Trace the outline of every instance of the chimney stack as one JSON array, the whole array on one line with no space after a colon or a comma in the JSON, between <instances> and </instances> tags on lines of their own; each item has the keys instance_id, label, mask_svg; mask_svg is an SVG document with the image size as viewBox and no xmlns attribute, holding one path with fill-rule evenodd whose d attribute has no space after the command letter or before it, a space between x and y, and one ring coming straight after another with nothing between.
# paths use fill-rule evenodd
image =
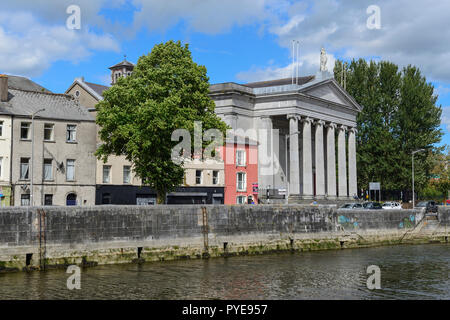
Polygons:
<instances>
[{"instance_id":1,"label":"chimney stack","mask_svg":"<svg viewBox=\"0 0 450 320\"><path fill-rule=\"evenodd\" d=\"M7 102L8 100L8 76L3 74L4 75L0 75L0 101L3 102Z\"/></svg>"}]
</instances>

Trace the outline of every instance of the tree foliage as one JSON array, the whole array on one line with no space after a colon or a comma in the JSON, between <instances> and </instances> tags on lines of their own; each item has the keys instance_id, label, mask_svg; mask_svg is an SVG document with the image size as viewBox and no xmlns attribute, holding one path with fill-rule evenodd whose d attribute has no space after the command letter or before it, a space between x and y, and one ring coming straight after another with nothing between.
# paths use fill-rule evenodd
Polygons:
<instances>
[{"instance_id":1,"label":"tree foliage","mask_svg":"<svg viewBox=\"0 0 450 320\"><path fill-rule=\"evenodd\" d=\"M441 153L435 154L432 160L433 165L432 174L428 188L429 189L435 190L441 199L445 199L448 197L448 193L450 189L450 166L449 168L450 160L450 151L447 146L447 149L445 153Z\"/></svg>"},{"instance_id":2,"label":"tree foliage","mask_svg":"<svg viewBox=\"0 0 450 320\"><path fill-rule=\"evenodd\" d=\"M338 60L335 65L334 71L335 79L340 83L344 67L346 72L346 89L363 108L357 119L358 132L357 141L358 183L360 188L367 189L369 182L376 181L381 182L382 188L390 190L411 190L412 179L411 170L411 152L424 147L427 151L415 154L415 189L422 190L428 183L433 164L431 159L433 154L442 150L434 145L441 140L443 132L439 129L442 109L436 105L437 96L434 95L434 88L421 73L419 69L413 66L408 66L399 71L399 66L385 61L377 62L358 59L346 64Z\"/></svg>"},{"instance_id":3,"label":"tree foliage","mask_svg":"<svg viewBox=\"0 0 450 320\"><path fill-rule=\"evenodd\" d=\"M171 150L178 142L171 141L171 136L175 129L188 129L193 140L194 128L194 121L202 122L202 131L214 128L224 133L227 127L214 112L215 104L209 96L209 81L206 68L193 62L187 43L183 45L179 42L170 41L155 46L149 54L140 57L131 76L119 79L117 83L104 92L104 100L97 105L97 122L101 128L99 134L103 142L97 151L97 156L106 161L109 155L124 155L133 165L133 171L141 179L143 184L152 187L157 191L159 203L163 200L166 193L172 191L182 183L184 174L182 164L176 164L171 159Z\"/></svg>"}]
</instances>

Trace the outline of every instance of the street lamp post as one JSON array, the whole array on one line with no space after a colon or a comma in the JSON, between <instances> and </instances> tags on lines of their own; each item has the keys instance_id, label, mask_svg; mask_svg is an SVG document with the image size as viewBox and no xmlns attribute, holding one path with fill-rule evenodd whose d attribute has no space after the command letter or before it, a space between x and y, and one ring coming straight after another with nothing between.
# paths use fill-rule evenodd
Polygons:
<instances>
[{"instance_id":1,"label":"street lamp post","mask_svg":"<svg viewBox=\"0 0 450 320\"><path fill-rule=\"evenodd\" d=\"M30 202L31 206L34 206L33 187L33 176L34 156L34 119L35 115L41 112L45 111L45 109L40 109L32 114L31 116L32 120L32 126L31 131L32 129L31 146L32 149L31 154L31 162L30 173L31 177L30 184Z\"/></svg>"},{"instance_id":2,"label":"street lamp post","mask_svg":"<svg viewBox=\"0 0 450 320\"><path fill-rule=\"evenodd\" d=\"M288 172L288 151L287 153L288 147L288 139L293 135L301 133L298 131L291 134L286 134L285 137L285 165L286 175L285 173L286 179L286 204L288 201L289 193L289 189Z\"/></svg>"},{"instance_id":3,"label":"street lamp post","mask_svg":"<svg viewBox=\"0 0 450 320\"><path fill-rule=\"evenodd\" d=\"M414 154L418 153L419 152L425 151L425 149L420 149L416 150L411 153L412 155L412 200L413 210L415 207L415 201L414 184Z\"/></svg>"}]
</instances>

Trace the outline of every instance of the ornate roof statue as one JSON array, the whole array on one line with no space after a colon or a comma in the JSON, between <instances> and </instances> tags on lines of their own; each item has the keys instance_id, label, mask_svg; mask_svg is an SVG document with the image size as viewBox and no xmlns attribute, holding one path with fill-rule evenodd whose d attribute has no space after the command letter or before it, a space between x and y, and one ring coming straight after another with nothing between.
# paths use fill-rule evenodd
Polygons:
<instances>
[{"instance_id":1,"label":"ornate roof statue","mask_svg":"<svg viewBox=\"0 0 450 320\"><path fill-rule=\"evenodd\" d=\"M326 68L327 60L327 56L324 48L322 46L321 50L320 59L320 71L325 72L323 71L327 71L327 66Z\"/></svg>"}]
</instances>

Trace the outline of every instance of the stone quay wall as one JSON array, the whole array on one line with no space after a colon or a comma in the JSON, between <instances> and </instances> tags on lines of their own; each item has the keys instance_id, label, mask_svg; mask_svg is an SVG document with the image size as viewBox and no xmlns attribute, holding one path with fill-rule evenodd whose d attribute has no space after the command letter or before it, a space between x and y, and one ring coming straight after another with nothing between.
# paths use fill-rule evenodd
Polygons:
<instances>
[{"instance_id":1,"label":"stone quay wall","mask_svg":"<svg viewBox=\"0 0 450 320\"><path fill-rule=\"evenodd\" d=\"M448 243L448 230L450 226L450 209L441 207L437 216L429 216L418 210L338 210L333 206L283 205L204 205L158 205L154 206L104 206L82 207L12 207L0 209L0 272L63 267L73 264L88 266L100 264L125 263L218 257L269 253L365 247L406 243L426 243L433 242Z\"/></svg>"}]
</instances>

